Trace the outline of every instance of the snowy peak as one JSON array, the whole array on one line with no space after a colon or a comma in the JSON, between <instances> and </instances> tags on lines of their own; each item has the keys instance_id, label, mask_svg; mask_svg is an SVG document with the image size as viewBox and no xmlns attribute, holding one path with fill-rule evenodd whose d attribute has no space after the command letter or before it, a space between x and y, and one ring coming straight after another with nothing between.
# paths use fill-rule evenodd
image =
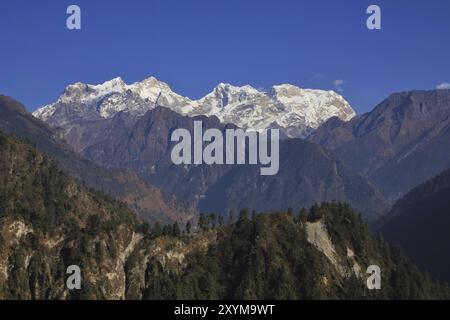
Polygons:
<instances>
[{"instance_id":1,"label":"snowy peak","mask_svg":"<svg viewBox=\"0 0 450 320\"><path fill-rule=\"evenodd\" d=\"M260 92L254 88L248 85L240 87L234 86L230 84L221 83L214 88L213 92L212 92L203 98L199 100L199 102L203 101L209 98L217 98L223 100L224 104L221 106L224 107L230 103L247 101L255 95L261 94Z\"/></svg>"},{"instance_id":2,"label":"snowy peak","mask_svg":"<svg viewBox=\"0 0 450 320\"><path fill-rule=\"evenodd\" d=\"M98 90L107 91L119 91L117 92L123 91L126 86L125 82L123 80L121 77L118 77L111 80L107 81L102 84L95 86L91 86Z\"/></svg>"},{"instance_id":3,"label":"snowy peak","mask_svg":"<svg viewBox=\"0 0 450 320\"><path fill-rule=\"evenodd\" d=\"M352 119L356 114L347 101L340 95L334 91L330 91L307 89L303 89L293 85L287 84L273 86L270 91L270 94L273 99L287 108L291 112L305 117L307 122L311 127L316 128L325 121L322 119L328 119L334 116L336 116L345 121Z\"/></svg>"},{"instance_id":4,"label":"snowy peak","mask_svg":"<svg viewBox=\"0 0 450 320\"><path fill-rule=\"evenodd\" d=\"M275 85L268 90L258 90L249 85L241 86L236 86L226 83L220 83L208 94L201 99L193 100L173 92L169 85L153 77L128 85L119 77L97 85L78 83L67 86L60 98L54 103L41 107L32 114L53 126L67 126L76 121L109 118L122 111L140 116L158 105L166 107L186 116L204 115L209 116L217 116L222 122L234 124L247 130L254 130L259 131L270 128L280 128L287 137L304 137L330 118L335 116L345 121L349 120L355 116L355 112L344 98L335 92L300 88L294 85L288 84Z\"/></svg>"},{"instance_id":5,"label":"snowy peak","mask_svg":"<svg viewBox=\"0 0 450 320\"><path fill-rule=\"evenodd\" d=\"M69 101L69 100L81 102L97 102L105 97L117 94L123 94L131 92L137 95L144 100L155 100L160 93L169 94L174 94L167 84L152 77L146 79L141 82L138 82L128 85L124 82L122 78L118 77L97 85L93 85L81 83L77 83L67 86L60 100L65 101Z\"/></svg>"},{"instance_id":6,"label":"snowy peak","mask_svg":"<svg viewBox=\"0 0 450 320\"><path fill-rule=\"evenodd\" d=\"M241 86L241 87L230 85L232 84L224 83L220 83L214 88L214 92L219 92L226 93L232 95L244 93L253 93L255 94L259 92L259 91L249 85Z\"/></svg>"},{"instance_id":7,"label":"snowy peak","mask_svg":"<svg viewBox=\"0 0 450 320\"><path fill-rule=\"evenodd\" d=\"M248 85L240 87L236 86L226 83L221 83L215 87L213 91L208 94L204 97L194 102L196 106L192 112L196 114L217 115L222 112L231 105L238 104L247 103L251 101L254 96L260 94L260 92L252 87Z\"/></svg>"},{"instance_id":8,"label":"snowy peak","mask_svg":"<svg viewBox=\"0 0 450 320\"><path fill-rule=\"evenodd\" d=\"M127 88L136 93L144 99L148 99L153 100L158 97L159 94L162 93L169 95L175 94L171 89L168 84L159 80L152 76L146 79L141 82L134 83Z\"/></svg>"},{"instance_id":9,"label":"snowy peak","mask_svg":"<svg viewBox=\"0 0 450 320\"><path fill-rule=\"evenodd\" d=\"M196 102L197 106L191 113L196 114L215 115L223 122L232 123L245 129L259 131L273 127L281 128L288 137L303 137L328 119L334 116L346 121L354 117L355 112L342 96L333 91L305 89L289 84L276 85L267 90L258 90L248 85L239 87L228 84L221 83L210 93Z\"/></svg>"},{"instance_id":10,"label":"snowy peak","mask_svg":"<svg viewBox=\"0 0 450 320\"><path fill-rule=\"evenodd\" d=\"M114 79L107 81L102 84L96 85L92 85L81 83L80 82L70 85L66 87L63 94L58 100L68 102L66 101L91 102L97 100L107 95L114 93L121 93L125 91L126 85L121 78L114 78Z\"/></svg>"},{"instance_id":11,"label":"snowy peak","mask_svg":"<svg viewBox=\"0 0 450 320\"><path fill-rule=\"evenodd\" d=\"M156 103L176 109L187 105L190 100L175 93L171 89L167 84L153 77L149 77L141 82L137 82L129 85L124 82L122 78L118 77L103 83L95 85L80 83L80 82L67 86L61 96L55 103L44 106L40 108L33 113L34 116L48 122L53 126L60 126L68 123L67 118L75 119L84 118L91 120L97 118L111 118L117 113L123 111L138 115L141 115L155 107ZM73 117L74 112L78 113L77 117Z\"/></svg>"}]
</instances>

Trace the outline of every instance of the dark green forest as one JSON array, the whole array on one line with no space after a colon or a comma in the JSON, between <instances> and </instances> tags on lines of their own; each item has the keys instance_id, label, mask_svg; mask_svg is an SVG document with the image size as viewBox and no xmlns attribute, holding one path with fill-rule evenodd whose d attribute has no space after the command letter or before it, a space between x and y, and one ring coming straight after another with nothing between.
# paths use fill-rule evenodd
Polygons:
<instances>
[{"instance_id":1,"label":"dark green forest","mask_svg":"<svg viewBox=\"0 0 450 320\"><path fill-rule=\"evenodd\" d=\"M324 203L295 214L291 212L255 213L249 215L244 209L235 223L221 227L217 227L215 215L210 215L205 219L210 221L208 225L203 227L203 231L217 234L218 241L207 250L191 255L188 259L186 267L182 272L168 272L156 261L152 261L146 277L151 280L144 293L145 299L353 299L410 299L449 298L449 291L447 287L433 283L428 275L424 274L408 260L401 251L392 247L381 238L370 235L368 225L348 205ZM349 264L346 253L348 247L354 248L356 258L362 269L362 277L358 278L355 274L340 275L333 264L307 240L306 225L323 220L344 266ZM365 274L366 267L372 264L378 264L382 271L382 290L367 290L365 280L369 275ZM193 236L186 234L180 237L186 241ZM170 235L170 229L165 230Z\"/></svg>"}]
</instances>

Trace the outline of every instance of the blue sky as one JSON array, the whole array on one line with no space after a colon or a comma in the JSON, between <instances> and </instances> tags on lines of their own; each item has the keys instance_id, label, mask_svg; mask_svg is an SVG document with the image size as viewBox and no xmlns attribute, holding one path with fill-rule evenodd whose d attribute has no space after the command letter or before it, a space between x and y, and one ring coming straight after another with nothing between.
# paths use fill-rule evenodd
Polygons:
<instances>
[{"instance_id":1,"label":"blue sky","mask_svg":"<svg viewBox=\"0 0 450 320\"><path fill-rule=\"evenodd\" d=\"M305 88L337 89L334 84L335 80L343 80L341 87L344 96L358 112L368 111L392 92L415 89L432 89L441 83L450 82L450 1L446 0L344 0L220 0L130 0L124 1L88 0L45 0L33 1L0 1L0 93L10 95L26 104L29 110L34 110L37 106L54 101L68 84L75 82L99 83L120 75L127 82L139 81L152 75L168 83L174 91L192 98L198 98L209 92L218 82L227 82L237 85L250 84L257 88L283 83L291 83ZM366 9L369 4L379 4L382 10L382 31L371 31L366 28ZM69 4L78 4L82 11L82 31L69 31L66 27L66 9Z\"/></svg>"}]
</instances>

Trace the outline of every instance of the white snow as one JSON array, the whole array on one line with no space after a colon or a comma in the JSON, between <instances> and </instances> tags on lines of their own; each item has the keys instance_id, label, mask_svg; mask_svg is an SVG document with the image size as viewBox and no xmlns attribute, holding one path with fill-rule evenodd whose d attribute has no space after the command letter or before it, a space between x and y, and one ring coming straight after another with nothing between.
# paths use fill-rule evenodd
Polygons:
<instances>
[{"instance_id":1,"label":"white snow","mask_svg":"<svg viewBox=\"0 0 450 320\"><path fill-rule=\"evenodd\" d=\"M109 118L121 111L142 115L153 108L157 104L171 109L183 115L192 116L198 115L217 116L222 122L231 123L248 130L254 130L259 131L276 126L283 128L299 128L300 132L295 132L293 136L302 136L302 132L309 128L316 128L325 121L335 115L346 122L355 116L355 112L344 98L335 92L300 88L289 84L276 85L265 91L256 89L249 85L240 87L225 83L220 83L210 93L198 100L191 100L172 91L169 85L153 77L149 77L145 80L128 85L120 78L115 78L102 84L94 85L79 83L69 85L61 96L55 103L43 106L32 114L44 121L49 121L57 109L63 107L79 112L74 106L84 105L88 110L104 118ZM67 123L58 119L63 126Z\"/></svg>"}]
</instances>

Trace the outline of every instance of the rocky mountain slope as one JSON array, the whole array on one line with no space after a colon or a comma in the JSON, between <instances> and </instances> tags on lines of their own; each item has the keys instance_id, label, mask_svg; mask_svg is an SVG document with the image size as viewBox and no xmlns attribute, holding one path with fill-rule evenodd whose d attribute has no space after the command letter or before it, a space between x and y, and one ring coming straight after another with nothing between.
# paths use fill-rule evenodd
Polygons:
<instances>
[{"instance_id":1,"label":"rocky mountain slope","mask_svg":"<svg viewBox=\"0 0 450 320\"><path fill-rule=\"evenodd\" d=\"M378 228L387 240L403 248L415 262L434 277L442 281L450 282L450 237L448 231L450 227L450 171L448 170L431 179L408 193L395 204L389 214L379 222Z\"/></svg>"},{"instance_id":2,"label":"rocky mountain slope","mask_svg":"<svg viewBox=\"0 0 450 320\"><path fill-rule=\"evenodd\" d=\"M444 170L450 167L450 90L435 90L431 91L417 91L398 93L392 95L376 107L373 111L357 117L346 123L335 118L329 120L310 136L310 140L332 151L340 159L357 172L365 175L391 199L396 199L416 186Z\"/></svg>"},{"instance_id":3,"label":"rocky mountain slope","mask_svg":"<svg viewBox=\"0 0 450 320\"><path fill-rule=\"evenodd\" d=\"M82 184L105 192L126 202L143 218L149 221L169 222L174 221L186 221L194 218L197 213L191 206L180 202L172 197L164 194L158 189L146 183L134 173L129 171L105 169L82 157L72 150L70 146L61 140L57 131L51 129L44 123L35 118L26 111L25 107L16 101L6 96L0 96L0 129L6 132L14 134L31 142L38 148L56 160L59 168Z\"/></svg>"},{"instance_id":4,"label":"rocky mountain slope","mask_svg":"<svg viewBox=\"0 0 450 320\"><path fill-rule=\"evenodd\" d=\"M242 208L250 208L262 211L286 210L291 207L295 210L325 201L341 201L350 203L370 221L374 220L387 209L387 205L381 193L375 188L363 177L353 172L343 164L337 161L332 154L314 144L297 139L284 140L280 147L280 169L277 175L271 176L261 176L257 166L237 166L220 178L209 188L200 202L199 207L201 212L220 212L224 213Z\"/></svg>"},{"instance_id":5,"label":"rocky mountain slope","mask_svg":"<svg viewBox=\"0 0 450 320\"><path fill-rule=\"evenodd\" d=\"M272 177L260 175L259 166L207 165L173 165L170 155L173 144L170 140L170 133L177 128L184 128L193 131L194 121L201 120L205 128L216 128L223 130L234 126L222 124L216 117L187 117L162 107L158 107L137 118L122 112L112 118L94 121L88 125L76 126L66 137L69 143L80 150L82 155L102 166L110 168L132 170L145 180L182 200L196 202L204 212L211 211L225 213L232 209L237 210L246 207L265 210L294 208L298 209L309 206L316 202L336 200L349 202L369 219L373 219L384 210L386 205L382 196L366 179L352 172L336 160L333 155L314 144L296 139L281 140L280 151L280 172Z\"/></svg>"},{"instance_id":6,"label":"rocky mountain slope","mask_svg":"<svg viewBox=\"0 0 450 320\"><path fill-rule=\"evenodd\" d=\"M52 161L33 147L15 138L0 133L0 299L324 299L329 298L408 299L449 298L449 289L433 283L405 258L382 241L369 235L367 225L346 206L341 204L316 206L296 217L289 213L257 214L250 221L246 212L241 212L239 221L228 226L215 227L215 218L202 223L200 232L182 234L178 225L161 230L157 225L152 229L138 220L125 205L97 192L88 191L60 172ZM369 264L378 264L382 270L382 290L372 292L365 289L365 270ZM71 265L78 265L81 271L81 290L67 290L66 285L66 268Z\"/></svg>"},{"instance_id":7,"label":"rocky mountain slope","mask_svg":"<svg viewBox=\"0 0 450 320\"><path fill-rule=\"evenodd\" d=\"M328 119L334 116L346 121L351 119L356 114L345 99L333 91L302 89L293 85L286 84L274 86L267 90L258 90L248 85L240 87L222 83L215 87L213 91L202 98L197 100L192 100L173 92L169 86L153 77L128 85L119 77L98 85L92 85L81 83L76 83L67 87L64 92L56 102L39 108L33 114L53 127L63 127L66 131L70 131L73 125L101 118L108 119L120 112L141 116L158 105L163 106L183 115L194 116L199 115L216 116L224 123L231 123L245 129L258 131L270 128L280 128L284 136L291 137L303 137Z\"/></svg>"}]
</instances>

